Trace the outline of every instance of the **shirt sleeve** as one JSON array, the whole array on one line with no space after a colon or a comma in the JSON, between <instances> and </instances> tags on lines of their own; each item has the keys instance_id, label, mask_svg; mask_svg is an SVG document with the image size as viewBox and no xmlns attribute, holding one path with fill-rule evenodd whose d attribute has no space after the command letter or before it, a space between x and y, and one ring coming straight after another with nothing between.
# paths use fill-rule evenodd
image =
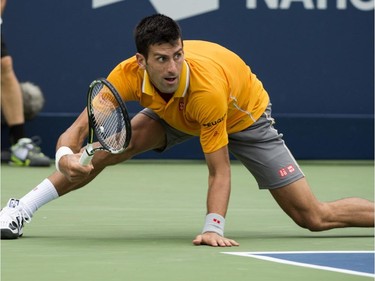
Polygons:
<instances>
[{"instance_id":1,"label":"shirt sleeve","mask_svg":"<svg viewBox=\"0 0 375 281\"><path fill-rule=\"evenodd\" d=\"M121 97L124 101L140 101L140 88L142 77L140 76L138 68L133 57L129 59L124 61L117 65L110 73L107 78L113 85L119 93Z\"/></svg>"},{"instance_id":2,"label":"shirt sleeve","mask_svg":"<svg viewBox=\"0 0 375 281\"><path fill-rule=\"evenodd\" d=\"M227 118L227 102L225 99L225 95L214 93L207 92L207 93L196 95L199 97L194 100L193 105L193 111L194 117L200 125L200 142L204 153L211 153L219 149L228 144L228 136L226 128Z\"/></svg>"}]
</instances>

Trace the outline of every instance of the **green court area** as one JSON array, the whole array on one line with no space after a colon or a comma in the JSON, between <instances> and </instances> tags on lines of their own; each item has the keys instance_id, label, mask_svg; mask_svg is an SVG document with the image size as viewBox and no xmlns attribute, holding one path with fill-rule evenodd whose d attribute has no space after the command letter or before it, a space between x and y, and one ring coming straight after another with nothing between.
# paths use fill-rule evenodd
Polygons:
<instances>
[{"instance_id":1,"label":"green court area","mask_svg":"<svg viewBox=\"0 0 375 281\"><path fill-rule=\"evenodd\" d=\"M46 205L35 214L30 224L26 225L22 239L1 241L1 281L21 280L54 281L79 280L180 281L206 281L279 280L283 281L348 280L372 280L368 277L278 263L246 257L223 254L222 252L333 251L374 251L374 230L366 228L337 229L325 232L313 233L298 227L284 214L274 201L268 191L259 191L253 178L238 162L232 162L232 194L226 224L226 235L240 242L240 247L220 248L192 245L192 239L202 230L205 214L205 202L207 190L207 166L201 161L132 160L124 164L109 168L87 187L71 193ZM323 161L301 161L301 165L317 197L322 200L329 201L345 197L356 196L374 200L374 167L371 161L346 161L341 162ZM19 198L52 172L55 168L19 168L1 165L1 206L5 205L10 197Z\"/></svg>"}]
</instances>

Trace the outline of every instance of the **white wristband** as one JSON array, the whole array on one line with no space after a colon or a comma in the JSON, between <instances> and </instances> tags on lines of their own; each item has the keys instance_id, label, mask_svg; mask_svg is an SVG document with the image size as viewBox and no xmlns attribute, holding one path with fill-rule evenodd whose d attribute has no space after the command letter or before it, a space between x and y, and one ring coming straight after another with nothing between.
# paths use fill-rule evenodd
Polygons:
<instances>
[{"instance_id":1,"label":"white wristband","mask_svg":"<svg viewBox=\"0 0 375 281\"><path fill-rule=\"evenodd\" d=\"M225 218L218 214L214 213L211 213L206 216L205 224L202 233L209 232L214 232L222 236L224 236L224 230L225 222Z\"/></svg>"},{"instance_id":2,"label":"white wristband","mask_svg":"<svg viewBox=\"0 0 375 281\"><path fill-rule=\"evenodd\" d=\"M74 154L72 150L69 147L65 146L61 146L56 152L55 158L55 162L56 170L60 172L59 166L59 162L61 158L62 157L66 155L73 154Z\"/></svg>"}]
</instances>

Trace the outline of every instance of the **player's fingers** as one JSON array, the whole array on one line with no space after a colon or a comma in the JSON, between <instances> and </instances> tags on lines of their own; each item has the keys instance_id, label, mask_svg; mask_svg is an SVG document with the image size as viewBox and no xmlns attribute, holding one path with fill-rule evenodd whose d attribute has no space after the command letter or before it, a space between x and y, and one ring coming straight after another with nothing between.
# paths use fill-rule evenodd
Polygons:
<instances>
[{"instance_id":1,"label":"player's fingers","mask_svg":"<svg viewBox=\"0 0 375 281\"><path fill-rule=\"evenodd\" d=\"M230 246L239 246L239 242L238 244L235 240L230 239L227 239L225 240L226 246L232 247Z\"/></svg>"},{"instance_id":2,"label":"player's fingers","mask_svg":"<svg viewBox=\"0 0 375 281\"><path fill-rule=\"evenodd\" d=\"M224 239L222 244L219 246L224 247L231 247L232 246L231 242L227 239Z\"/></svg>"},{"instance_id":3,"label":"player's fingers","mask_svg":"<svg viewBox=\"0 0 375 281\"><path fill-rule=\"evenodd\" d=\"M229 247L234 246L232 242L234 241L230 239L222 238L224 239L221 239L217 241L218 245L218 246L223 247Z\"/></svg>"},{"instance_id":4,"label":"player's fingers","mask_svg":"<svg viewBox=\"0 0 375 281\"><path fill-rule=\"evenodd\" d=\"M220 238L213 238L206 241L206 243L202 243L208 245L215 247L219 246L220 247L226 247L239 246L239 244L235 241L231 239L228 239L224 237Z\"/></svg>"},{"instance_id":5,"label":"player's fingers","mask_svg":"<svg viewBox=\"0 0 375 281\"><path fill-rule=\"evenodd\" d=\"M221 246L219 247L224 247L239 246L239 242L238 244L235 240L224 238L226 237L217 236L212 237L212 235L207 236L205 236L201 234L199 235L197 235L193 242L194 245L208 245L214 247Z\"/></svg>"},{"instance_id":6,"label":"player's fingers","mask_svg":"<svg viewBox=\"0 0 375 281\"><path fill-rule=\"evenodd\" d=\"M199 235L193 240L193 244L198 246L199 245L207 245L211 246L216 247L219 245L216 239L204 237L204 235Z\"/></svg>"},{"instance_id":7,"label":"player's fingers","mask_svg":"<svg viewBox=\"0 0 375 281\"><path fill-rule=\"evenodd\" d=\"M83 166L79 164L73 167L72 167L64 172L63 173L69 181L73 183L82 181L88 177L93 169L93 167L91 164L86 166Z\"/></svg>"},{"instance_id":8,"label":"player's fingers","mask_svg":"<svg viewBox=\"0 0 375 281\"><path fill-rule=\"evenodd\" d=\"M198 246L199 245L203 244L202 243L202 235L197 235L195 239L193 240L193 244Z\"/></svg>"}]
</instances>

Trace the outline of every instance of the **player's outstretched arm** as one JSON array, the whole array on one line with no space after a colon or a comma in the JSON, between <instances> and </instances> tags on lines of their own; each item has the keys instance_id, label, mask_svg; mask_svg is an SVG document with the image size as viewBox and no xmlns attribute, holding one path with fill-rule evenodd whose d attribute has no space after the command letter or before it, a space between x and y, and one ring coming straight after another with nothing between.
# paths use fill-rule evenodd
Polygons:
<instances>
[{"instance_id":1,"label":"player's outstretched arm","mask_svg":"<svg viewBox=\"0 0 375 281\"><path fill-rule=\"evenodd\" d=\"M230 194L231 184L231 180L229 155L227 146L225 146L212 153L205 154L206 161L209 172L209 184L207 198L207 212L206 221L202 233L193 240L193 244L198 245L207 245L217 247L217 246L224 247L236 246L240 245L236 241L224 237L225 216L227 211Z\"/></svg>"},{"instance_id":2,"label":"player's outstretched arm","mask_svg":"<svg viewBox=\"0 0 375 281\"><path fill-rule=\"evenodd\" d=\"M77 182L81 181L87 177L93 169L93 165L84 166L80 165L79 160L81 153L80 151L83 143L88 133L88 121L86 108L70 127L59 137L56 148L58 152L62 150L62 157L56 157L56 161L59 161L56 165L57 169L71 182ZM70 150L70 152L66 154L66 150Z\"/></svg>"}]
</instances>

